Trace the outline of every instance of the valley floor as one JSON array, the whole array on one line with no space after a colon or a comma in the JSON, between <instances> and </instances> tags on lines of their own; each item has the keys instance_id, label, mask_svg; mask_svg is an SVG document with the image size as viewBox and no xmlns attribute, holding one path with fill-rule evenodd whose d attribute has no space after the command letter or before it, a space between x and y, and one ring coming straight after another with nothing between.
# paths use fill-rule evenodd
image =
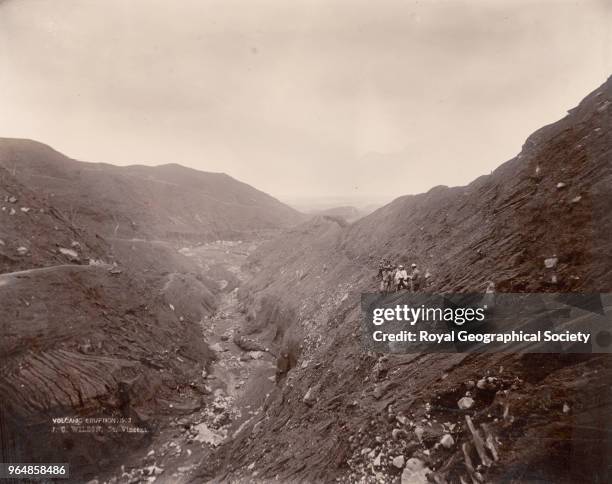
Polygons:
<instances>
[{"instance_id":1,"label":"valley floor","mask_svg":"<svg viewBox=\"0 0 612 484\"><path fill-rule=\"evenodd\" d=\"M118 471L96 477L93 482L118 483L156 482L161 484L188 482L195 471L206 467L206 462L211 460L218 445L229 439L262 410L263 404L275 385L275 356L254 339L241 348L235 341L243 328L245 315L238 304L237 287L219 294L218 308L215 313L201 320L202 336L215 353L216 359L207 372L201 374L201 383L209 395L207 403L200 408L185 408L183 416L173 418L161 428L148 446L129 456ZM181 253L193 260L196 266L203 270L208 269L211 264L220 264L240 281L248 277L241 269L242 264L255 245L250 243L226 244L217 242L196 247L182 249ZM221 287L228 283L224 280L216 280ZM260 350L248 350L260 346Z\"/></svg>"}]
</instances>

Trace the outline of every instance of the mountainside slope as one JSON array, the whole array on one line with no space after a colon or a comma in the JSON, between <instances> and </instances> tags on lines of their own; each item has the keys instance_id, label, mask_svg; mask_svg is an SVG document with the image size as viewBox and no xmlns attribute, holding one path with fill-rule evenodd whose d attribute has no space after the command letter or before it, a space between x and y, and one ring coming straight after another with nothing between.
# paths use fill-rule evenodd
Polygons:
<instances>
[{"instance_id":1,"label":"mountainside slope","mask_svg":"<svg viewBox=\"0 0 612 484\"><path fill-rule=\"evenodd\" d=\"M105 241L73 226L62 213L46 203L44 199L20 183L8 170L0 166L0 273L16 271L46 266L70 263L88 263L90 259L94 260L106 258L108 247Z\"/></svg>"},{"instance_id":2,"label":"mountainside slope","mask_svg":"<svg viewBox=\"0 0 612 484\"><path fill-rule=\"evenodd\" d=\"M108 237L163 239L207 240L240 236L241 233L288 226L304 219L301 214L270 196L224 174L203 172L172 164L153 167L137 166L119 167L102 163L87 163L69 159L46 145L28 140L0 139L0 164L12 172L24 185L45 195L78 226L83 226L95 233Z\"/></svg>"},{"instance_id":3,"label":"mountainside slope","mask_svg":"<svg viewBox=\"0 0 612 484\"><path fill-rule=\"evenodd\" d=\"M402 471L391 463L392 457L416 458L430 470L436 471L436 482L458 482L471 472L465 455L482 464L471 445L471 433L456 403L469 387L466 382L496 376L496 389L474 389L476 404L469 414L477 425L485 424L500 442L498 460L487 472L487 465L479 469L488 481L604 482L610 478L607 464L612 441L608 426L612 413L612 397L608 383L612 375L608 355L435 355L389 355L388 361L363 351L360 341L360 293L377 290L377 261L385 255L398 263L418 263L423 274L429 269L433 279L427 291L483 291L487 281L494 281L501 292L611 292L612 284L612 78L561 120L531 135L518 156L465 187L437 187L425 194L403 197L347 227L332 218L319 217L287 232L282 238L261 248L249 261L256 276L242 296L253 332L262 331L278 349L279 386L267 403L266 412L224 449L218 464L228 478L250 480L252 468L258 477L286 480L376 482L397 478ZM436 444L444 433L452 433L454 444L448 449ZM546 269L543 259L553 257L559 259L555 269Z\"/></svg>"},{"instance_id":4,"label":"mountainside slope","mask_svg":"<svg viewBox=\"0 0 612 484\"><path fill-rule=\"evenodd\" d=\"M208 392L201 384L202 372L214 357L204 341L199 321L215 309L218 284L203 276L191 260L180 254L170 243L116 240L110 243L81 226L77 228L71 219L55 206L56 198L43 195L20 182L11 170L0 166L0 351L0 460L4 462L24 462L35 458L52 462L72 462L72 482L84 482L146 443L157 430L174 416L190 412L203 406ZM121 422L131 431L116 431L118 424L93 433L84 424L74 424L76 419L107 417ZM73 418L73 423L54 424L52 418Z\"/></svg>"},{"instance_id":5,"label":"mountainside slope","mask_svg":"<svg viewBox=\"0 0 612 484\"><path fill-rule=\"evenodd\" d=\"M610 117L611 81L586 98L562 120L541 129L529 137L518 156L497 168L491 175L481 177L465 187L437 187L422 195L402 197L360 221L347 231L342 247L365 263L364 255L387 256L406 262L417 262L423 271L430 269L436 287L442 290L483 290L486 279L492 279L504 291L552 290L565 291L581 290L593 283L602 288L612 288L612 261L608 228L612 225L610 181L612 177ZM559 257L558 283L547 285L551 275L544 267L543 258Z\"/></svg>"},{"instance_id":6,"label":"mountainside slope","mask_svg":"<svg viewBox=\"0 0 612 484\"><path fill-rule=\"evenodd\" d=\"M2 335L0 346L1 437L0 457L8 461L21 461L32 456L50 462L68 461L72 463L71 476L75 482L85 482L84 477L104 470L111 463L142 445L169 415L178 415L203 405L207 390L194 384L213 357L202 337L197 321L180 317L168 305L163 297L125 274L111 274L104 266L62 265L9 274L0 274L0 331ZM52 418L79 419L107 417L113 419L131 430L118 430L120 425L110 424L107 431L90 432L84 420L54 424Z\"/></svg>"}]
</instances>

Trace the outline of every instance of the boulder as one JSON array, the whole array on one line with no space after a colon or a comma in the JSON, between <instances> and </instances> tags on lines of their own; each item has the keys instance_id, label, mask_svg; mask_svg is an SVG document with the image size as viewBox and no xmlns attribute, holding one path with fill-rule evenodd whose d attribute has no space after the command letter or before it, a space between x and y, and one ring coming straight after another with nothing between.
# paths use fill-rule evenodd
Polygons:
<instances>
[{"instance_id":1,"label":"boulder","mask_svg":"<svg viewBox=\"0 0 612 484\"><path fill-rule=\"evenodd\" d=\"M399 469L403 469L405 464L405 460L404 456L400 455L393 458L392 462L393 466Z\"/></svg>"},{"instance_id":2,"label":"boulder","mask_svg":"<svg viewBox=\"0 0 612 484\"><path fill-rule=\"evenodd\" d=\"M445 434L440 441L440 444L444 447L448 449L449 449L454 446L455 442L453 437L449 434Z\"/></svg>"},{"instance_id":3,"label":"boulder","mask_svg":"<svg viewBox=\"0 0 612 484\"><path fill-rule=\"evenodd\" d=\"M216 343L210 346L211 351L212 350L216 352L223 352L226 350L218 343Z\"/></svg>"},{"instance_id":4,"label":"boulder","mask_svg":"<svg viewBox=\"0 0 612 484\"><path fill-rule=\"evenodd\" d=\"M544 260L544 264L546 268L551 269L555 267L557 265L558 261L558 257L554 256L554 257L547 258Z\"/></svg>"},{"instance_id":5,"label":"boulder","mask_svg":"<svg viewBox=\"0 0 612 484\"><path fill-rule=\"evenodd\" d=\"M72 261L78 261L79 257L78 253L74 250L60 247L58 250L61 254L66 256L67 257Z\"/></svg>"},{"instance_id":6,"label":"boulder","mask_svg":"<svg viewBox=\"0 0 612 484\"><path fill-rule=\"evenodd\" d=\"M467 410L473 407L474 403L475 403L474 399L468 396L467 396L460 399L457 404L459 409L463 410Z\"/></svg>"},{"instance_id":7,"label":"boulder","mask_svg":"<svg viewBox=\"0 0 612 484\"><path fill-rule=\"evenodd\" d=\"M314 387L310 387L304 396L302 402L309 406L313 406L317 399L316 394L316 388Z\"/></svg>"},{"instance_id":8,"label":"boulder","mask_svg":"<svg viewBox=\"0 0 612 484\"><path fill-rule=\"evenodd\" d=\"M430 484L427 478L427 474L431 472L431 469L428 468L423 461L417 458L412 458L407 461L401 476L401 484Z\"/></svg>"}]
</instances>

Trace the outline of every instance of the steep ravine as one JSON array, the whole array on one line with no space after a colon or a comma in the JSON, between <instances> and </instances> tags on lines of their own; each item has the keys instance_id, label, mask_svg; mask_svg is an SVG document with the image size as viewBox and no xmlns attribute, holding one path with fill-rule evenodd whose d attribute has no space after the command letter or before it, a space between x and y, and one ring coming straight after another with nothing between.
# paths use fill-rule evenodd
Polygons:
<instances>
[{"instance_id":1,"label":"steep ravine","mask_svg":"<svg viewBox=\"0 0 612 484\"><path fill-rule=\"evenodd\" d=\"M0 168L7 213L0 251L6 274L0 275L3 368L0 374L0 389L10 404L1 406L3 439L8 435L12 452L58 460L63 454L78 470L73 481L95 480L112 484L150 482L398 482L407 471L411 483L440 482L608 482L612 409L610 358L606 355L380 355L364 351L360 338L360 293L375 290L378 259L388 256L398 263L415 263L432 274L429 291L479 291L491 280L501 292L609 292L612 288L612 138L612 81L606 82L563 119L531 135L518 156L465 187L436 187L424 194L400 198L351 225L329 215L316 217L260 245L259 241L220 241L178 248L168 241L145 237L125 218L127 232L112 233L107 242L74 228L74 224ZM148 430L144 435L50 435L49 419L76 411L83 415L119 414ZM469 395L474 404L459 409L458 402ZM545 267L544 260L553 256L558 261L554 268ZM606 299L603 311L610 316L612 304Z\"/></svg>"},{"instance_id":2,"label":"steep ravine","mask_svg":"<svg viewBox=\"0 0 612 484\"><path fill-rule=\"evenodd\" d=\"M363 351L360 340L359 293L375 289L377 261L385 255L398 263L415 263L432 274L431 291L482 291L491 279L501 292L609 292L612 288L612 80L608 80L561 120L534 133L517 157L465 187L436 187L426 194L403 197L347 227L331 217L316 217L257 250L249 260L249 268L256 276L240 290L243 303L249 308L248 327L268 335L279 348L280 381L260 417L219 450L215 463L218 474L210 473L210 462L192 480L223 474L228 481L385 482L399 480L410 458L417 459L412 482L422 482L428 472L436 482L492 481L605 482L610 479L608 464L612 445L609 423L612 417L611 360L607 355L391 355L387 358ZM495 449L477 453L475 431L488 438ZM458 408L458 400L469 393L476 403L466 412ZM543 262L555 256L559 263L551 270ZM452 437L452 446L440 444L446 433ZM604 310L609 317L612 306L606 302Z\"/></svg>"},{"instance_id":3,"label":"steep ravine","mask_svg":"<svg viewBox=\"0 0 612 484\"><path fill-rule=\"evenodd\" d=\"M165 420L163 427L153 435L148 443L124 459L120 470L96 475L99 482L117 483L139 482L173 483L188 482L200 468L213 469L209 464L213 459L219 446L229 441L260 414L263 406L275 386L276 376L276 354L259 338L245 334L246 312L237 297L238 288L250 276L241 269L245 259L256 246L257 242L218 241L194 247L180 249L181 254L193 261L192 269L198 268L201 274L217 284L220 290L215 297L215 310L201 318L199 339L206 342L215 355L206 370L195 376L192 385L200 389L205 396L199 405L183 405L182 411ZM176 311L183 312L197 301L197 297L188 295L180 306L175 307ZM169 300L178 300L181 293L168 294ZM182 403L173 403L175 411Z\"/></svg>"}]
</instances>

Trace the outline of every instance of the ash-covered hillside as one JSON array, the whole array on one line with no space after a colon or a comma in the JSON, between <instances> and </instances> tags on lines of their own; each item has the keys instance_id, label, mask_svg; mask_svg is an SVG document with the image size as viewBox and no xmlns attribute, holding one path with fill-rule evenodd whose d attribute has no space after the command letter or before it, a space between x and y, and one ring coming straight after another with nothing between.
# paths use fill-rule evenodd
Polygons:
<instances>
[{"instance_id":1,"label":"ash-covered hillside","mask_svg":"<svg viewBox=\"0 0 612 484\"><path fill-rule=\"evenodd\" d=\"M251 332L266 336L278 350L279 383L263 414L222 450L218 465L227 479L277 479L291 481L387 482L396 479L405 482L442 482L604 482L609 480L612 406L610 358L606 355L458 354L389 355L388 359L363 351L360 332L360 292L377 290L377 263L382 256L400 263L416 263L431 274L430 291L483 291L487 281L493 281L501 292L610 292L612 286L612 78L561 119L531 135L518 156L465 187L437 187L424 194L402 197L348 227L330 217L316 217L254 253L249 262L256 276L242 293ZM457 402L470 391L475 404L468 410L460 410ZM489 443L477 442L466 416ZM555 267L545 268L544 259L556 259Z\"/></svg>"},{"instance_id":2,"label":"ash-covered hillside","mask_svg":"<svg viewBox=\"0 0 612 484\"><path fill-rule=\"evenodd\" d=\"M108 237L198 241L234 237L250 232L289 226L304 219L301 214L261 191L221 173L208 173L173 164L150 167L138 165L119 167L103 163L89 163L73 160L43 144L29 140L0 138L0 165L10 170L21 183L31 189L42 193L77 226L87 228L93 233Z\"/></svg>"},{"instance_id":3,"label":"ash-covered hillside","mask_svg":"<svg viewBox=\"0 0 612 484\"><path fill-rule=\"evenodd\" d=\"M104 258L108 252L108 247L104 240L79 229L71 224L65 215L54 207L47 204L43 197L20 183L10 171L0 167L0 238L0 273L61 264L83 263Z\"/></svg>"},{"instance_id":4,"label":"ash-covered hillside","mask_svg":"<svg viewBox=\"0 0 612 484\"><path fill-rule=\"evenodd\" d=\"M202 406L207 391L196 383L213 356L201 334L200 319L214 310L216 285L204 277L193 277L193 263L168 247L117 250L119 258L108 242L73 224L65 213L47 202L51 199L19 182L10 170L0 167L0 391L0 457L5 463L35 459L53 462L67 460L74 463L73 482L84 482L83 476L105 469L129 452L144 445L159 423L170 414L181 414ZM145 429L145 433L108 433L96 436L77 429L86 425L54 424L53 418L98 418L102 417L128 420L133 428Z\"/></svg>"}]
</instances>

